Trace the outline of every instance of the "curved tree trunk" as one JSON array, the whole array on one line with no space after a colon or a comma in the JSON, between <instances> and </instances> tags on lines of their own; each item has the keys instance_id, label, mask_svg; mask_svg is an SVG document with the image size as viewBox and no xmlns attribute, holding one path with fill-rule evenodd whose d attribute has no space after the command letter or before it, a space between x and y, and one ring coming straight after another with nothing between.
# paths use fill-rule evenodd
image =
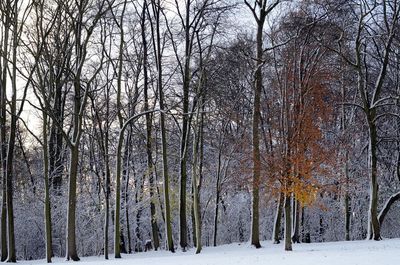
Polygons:
<instances>
[{"instance_id":1,"label":"curved tree trunk","mask_svg":"<svg viewBox=\"0 0 400 265\"><path fill-rule=\"evenodd\" d=\"M384 221L387 214L391 208L392 206L395 202L400 200L400 192L397 193L392 195L386 202L384 206L380 212L378 216L378 218L380 226L382 226L382 224Z\"/></svg>"}]
</instances>

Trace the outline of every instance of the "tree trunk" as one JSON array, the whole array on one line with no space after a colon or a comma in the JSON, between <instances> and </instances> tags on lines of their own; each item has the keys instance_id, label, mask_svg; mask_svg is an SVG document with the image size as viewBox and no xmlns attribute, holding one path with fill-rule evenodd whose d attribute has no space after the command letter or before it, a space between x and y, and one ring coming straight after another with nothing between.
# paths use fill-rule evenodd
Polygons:
<instances>
[{"instance_id":1,"label":"tree trunk","mask_svg":"<svg viewBox=\"0 0 400 265\"><path fill-rule=\"evenodd\" d=\"M265 16L263 20L258 22L257 35L257 57L255 77L254 96L253 108L252 127L252 143L253 151L252 155L253 163L252 195L252 213L251 236L251 244L255 246L256 248L260 248L261 246L259 238L259 190L261 170L260 149L259 133L260 119L260 106L262 86L262 70L261 72L263 53L262 45L263 37L263 27Z\"/></svg>"},{"instance_id":2,"label":"tree trunk","mask_svg":"<svg viewBox=\"0 0 400 265\"><path fill-rule=\"evenodd\" d=\"M213 241L213 246L216 247L217 245L218 225L219 204L220 202L220 183L221 169L222 149L222 145L220 144L218 155L217 174L215 191L216 191L215 205L214 222Z\"/></svg>"},{"instance_id":3,"label":"tree trunk","mask_svg":"<svg viewBox=\"0 0 400 265\"><path fill-rule=\"evenodd\" d=\"M281 224L282 210L284 202L284 193L281 192L279 198L278 202L277 209L274 221L273 233L273 237L272 239L274 244L279 244L281 239L280 232L281 234Z\"/></svg>"},{"instance_id":4,"label":"tree trunk","mask_svg":"<svg viewBox=\"0 0 400 265\"><path fill-rule=\"evenodd\" d=\"M125 216L127 242L124 244L127 245L127 251L126 248L121 250L122 253L132 253L132 244L130 227L129 208L129 196L128 194L130 178L130 153L132 134L131 129L128 133L128 136L125 145L124 157L123 159L125 162L125 166L123 170L123 178L125 182L124 189L123 197ZM139 192L144 188L141 184L139 189L138 181L139 182L135 175L135 170L132 166L133 172L133 177L135 182L135 186L137 190L136 195L136 205L137 203L137 197ZM138 209L138 213L141 211ZM123 236L123 234L125 233L121 232Z\"/></svg>"},{"instance_id":5,"label":"tree trunk","mask_svg":"<svg viewBox=\"0 0 400 265\"><path fill-rule=\"evenodd\" d=\"M7 203L6 199L7 193L6 179L7 171L6 167L7 147L6 114L7 116L6 101L7 72L8 58L4 55L8 54L9 32L9 16L7 16L5 20L4 31L3 48L4 54L2 60L0 91L0 152L1 152L0 156L1 160L0 163L2 174L2 201L1 224L1 261L6 261L8 254L7 244L8 246L7 237Z\"/></svg>"},{"instance_id":6,"label":"tree trunk","mask_svg":"<svg viewBox=\"0 0 400 265\"><path fill-rule=\"evenodd\" d=\"M109 161L106 161L106 166L105 187L105 206L104 227L104 256L107 261L108 259L109 237L109 225L110 205L110 174L111 176L109 165Z\"/></svg>"},{"instance_id":7,"label":"tree trunk","mask_svg":"<svg viewBox=\"0 0 400 265\"><path fill-rule=\"evenodd\" d=\"M292 222L291 213L292 215L291 208L291 198L290 194L286 194L285 197L285 203L284 207L285 211L285 250L288 251L292 251L292 242L291 238Z\"/></svg>"},{"instance_id":8,"label":"tree trunk","mask_svg":"<svg viewBox=\"0 0 400 265\"><path fill-rule=\"evenodd\" d=\"M116 175L115 194L116 192L115 199L115 209L114 232L114 254L115 258L121 258L121 254L120 241L121 235L120 230L121 230L120 226L120 222L121 190L121 166L122 162L121 153L123 138L122 140L123 131L121 130L120 132L118 145L117 149L116 166Z\"/></svg>"},{"instance_id":9,"label":"tree trunk","mask_svg":"<svg viewBox=\"0 0 400 265\"><path fill-rule=\"evenodd\" d=\"M107 261L109 257L109 223L110 209L111 179L111 174L109 156L109 134L108 129L107 127L104 134L105 136L103 140L104 144L103 143L104 148L103 157L104 157L105 165L105 181L104 185L105 199L105 204L104 227L104 257ZM109 104L107 101L106 105L107 109L107 117L109 117ZM107 100L109 97L109 95L107 91ZM101 128L101 125L99 121L99 128Z\"/></svg>"},{"instance_id":10,"label":"tree trunk","mask_svg":"<svg viewBox=\"0 0 400 265\"><path fill-rule=\"evenodd\" d=\"M161 10L160 0L157 0L157 2L152 2L155 13L155 25L156 29L155 44L156 48L155 51L155 55L157 59L157 88L159 96L159 104L161 112L160 115L160 122L162 146L162 156L163 176L165 213L165 227L167 248L169 251L174 252L174 247L172 235L169 192L168 160L167 157L167 148L166 129L165 124L164 103L164 99L162 77L162 62L161 64L162 56L161 44L160 23L160 14Z\"/></svg>"},{"instance_id":11,"label":"tree trunk","mask_svg":"<svg viewBox=\"0 0 400 265\"><path fill-rule=\"evenodd\" d=\"M121 95L122 87L121 89L123 63L124 41L124 34L123 19L127 1L124 1L119 25L120 35L118 62L117 90L117 114L120 130L118 145L117 150L116 167L116 184L115 188L116 192L115 203L115 212L114 235L114 254L115 258L121 258L121 245L120 247L121 239L120 214L121 202L121 169L122 163L121 158L121 154L123 139L123 135L124 131L123 126L123 120L121 106Z\"/></svg>"},{"instance_id":12,"label":"tree trunk","mask_svg":"<svg viewBox=\"0 0 400 265\"><path fill-rule=\"evenodd\" d=\"M7 178L6 182L7 190L6 198L7 206L8 234L8 255L7 262L16 262L15 244L14 225L13 197L13 159L15 143L16 132L16 120L13 115L11 119L11 127L9 139L8 143L7 162L7 168L6 172ZM15 120L13 123L13 119Z\"/></svg>"},{"instance_id":13,"label":"tree trunk","mask_svg":"<svg viewBox=\"0 0 400 265\"><path fill-rule=\"evenodd\" d=\"M201 235L201 226L199 194L200 170L199 153L199 149L201 129L201 122L199 122L200 108L202 104L199 104L196 115L196 120L195 124L196 126L194 131L193 150L193 158L192 176L193 198L193 209L194 213L195 225L194 230L195 228L196 244L196 254L200 253L202 248ZM201 99L200 102L201 103Z\"/></svg>"},{"instance_id":14,"label":"tree trunk","mask_svg":"<svg viewBox=\"0 0 400 265\"><path fill-rule=\"evenodd\" d=\"M180 236L180 245L183 251L185 251L187 247L187 240L186 199L187 173L187 151L189 139L190 129L190 121L188 113L189 111L189 98L190 74L190 64L191 50L190 31L191 27L189 26L190 22L189 20L190 16L190 8L191 0L186 0L185 33L185 51L183 75L183 96L182 100L183 108L182 127L182 131L180 151L180 200L179 204Z\"/></svg>"},{"instance_id":15,"label":"tree trunk","mask_svg":"<svg viewBox=\"0 0 400 265\"><path fill-rule=\"evenodd\" d=\"M196 243L196 254L200 253L202 249L201 234L201 225L200 210L200 206L198 190L197 182L199 181L198 176L194 176L193 181L192 180L194 187L194 201L193 205L194 211L195 227ZM195 174L199 173L197 169Z\"/></svg>"},{"instance_id":16,"label":"tree trunk","mask_svg":"<svg viewBox=\"0 0 400 265\"><path fill-rule=\"evenodd\" d=\"M44 111L43 114L43 126L42 130L43 134L43 163L44 167L43 167L45 195L45 205L44 209L45 223L46 247L46 259L48 263L51 263L52 251L52 239L51 216L51 206L50 202L49 183L49 160L48 143L47 128L47 124L48 118Z\"/></svg>"},{"instance_id":17,"label":"tree trunk","mask_svg":"<svg viewBox=\"0 0 400 265\"><path fill-rule=\"evenodd\" d=\"M345 240L348 241L350 240L350 219L351 215L349 203L350 199L350 197L348 193L348 186L349 180L348 171L347 152L346 150L345 174L346 188L344 196L344 202L345 220Z\"/></svg>"},{"instance_id":18,"label":"tree trunk","mask_svg":"<svg viewBox=\"0 0 400 265\"><path fill-rule=\"evenodd\" d=\"M63 155L63 137L59 127L63 125L53 122L50 129L49 154L49 176L54 189L59 196L61 194L62 176L64 170ZM63 119L63 112L62 108L63 104L62 99L62 85L61 87L58 80L56 80L57 83L55 88L55 92L54 105L52 111L54 116L57 120L57 122L62 123Z\"/></svg>"},{"instance_id":19,"label":"tree trunk","mask_svg":"<svg viewBox=\"0 0 400 265\"><path fill-rule=\"evenodd\" d=\"M156 207L154 202L155 198L155 194L154 190L156 189L154 181L154 165L152 155L152 117L149 113L145 115L146 123L146 143L147 165L149 180L150 210L151 218L152 240L153 245L156 252L160 245L159 235L159 230L157 222L157 218ZM148 70L147 66L148 62L148 48L147 44L145 23L146 19L147 2L148 1L144 0L143 3L141 30L142 39L143 45L143 64L144 86L143 90L144 96L144 111L149 111L148 88Z\"/></svg>"},{"instance_id":20,"label":"tree trunk","mask_svg":"<svg viewBox=\"0 0 400 265\"><path fill-rule=\"evenodd\" d=\"M10 109L11 119L9 136L7 149L6 170L6 178L7 192L6 196L7 208L8 234L8 255L7 262L16 262L15 238L14 229L14 222L13 199L13 166L15 143L16 138L17 122L17 85L17 56L18 34L17 35L18 21L14 16L13 27L13 46L12 69L12 74L11 78L12 86L12 93ZM18 5L15 0L13 10L15 16L18 14Z\"/></svg>"},{"instance_id":21,"label":"tree trunk","mask_svg":"<svg viewBox=\"0 0 400 265\"><path fill-rule=\"evenodd\" d=\"M75 146L70 147L70 162L69 185L68 200L67 223L67 237L66 239L67 243L67 247L66 256L67 260L71 259L74 261L78 261L80 260L77 254L76 247L76 197L77 179L79 155L79 148L76 142Z\"/></svg>"},{"instance_id":22,"label":"tree trunk","mask_svg":"<svg viewBox=\"0 0 400 265\"><path fill-rule=\"evenodd\" d=\"M300 206L299 201L294 198L296 197L293 197L293 229L292 242L295 243L300 243L299 228L300 230L299 224L300 226Z\"/></svg>"},{"instance_id":23,"label":"tree trunk","mask_svg":"<svg viewBox=\"0 0 400 265\"><path fill-rule=\"evenodd\" d=\"M142 179L136 179L135 177L136 182L135 187L136 187L136 191L135 200L137 210L136 215L136 227L135 231L136 237L135 252L142 252L143 250L142 244L143 242L140 231L140 220L142 213L141 205L140 207L139 204L142 199L141 191L143 190L143 183Z\"/></svg>"},{"instance_id":24,"label":"tree trunk","mask_svg":"<svg viewBox=\"0 0 400 265\"><path fill-rule=\"evenodd\" d=\"M192 230L192 236L193 246L195 247L197 246L196 239L196 231L195 216L194 209L195 211L194 202L194 195L193 184L192 182L192 187L191 191L192 199L191 212ZM190 242L190 237L189 240Z\"/></svg>"},{"instance_id":25,"label":"tree trunk","mask_svg":"<svg viewBox=\"0 0 400 265\"><path fill-rule=\"evenodd\" d=\"M128 197L129 196L125 195L125 216L126 228L127 232L126 232L128 244L128 249L127 253L131 254L132 252L132 246L131 241L132 243L131 234L129 212L129 207L128 203L129 203ZM141 210L138 210L138 213L136 219L138 223L140 219L140 214ZM128 184L126 184L126 189L128 185ZM127 178L127 183L128 183L128 179Z\"/></svg>"},{"instance_id":26,"label":"tree trunk","mask_svg":"<svg viewBox=\"0 0 400 265\"><path fill-rule=\"evenodd\" d=\"M182 155L180 165L180 192L179 213L180 226L179 224L180 230L180 245L183 251L185 251L187 247L187 235L186 204L186 184L187 180L186 163L186 156ZM183 128L187 127L186 122L184 127L183 125ZM186 129L181 130L184 131L186 135ZM182 147L183 150L187 147Z\"/></svg>"},{"instance_id":27,"label":"tree trunk","mask_svg":"<svg viewBox=\"0 0 400 265\"><path fill-rule=\"evenodd\" d=\"M8 256L8 252L7 245L8 245L7 240L7 203L6 198L7 194L6 189L6 171L4 167L3 166L2 189L2 203L1 224L1 260L2 262L6 261L6 260ZM4 160L3 162L4 166L6 164Z\"/></svg>"},{"instance_id":28,"label":"tree trunk","mask_svg":"<svg viewBox=\"0 0 400 265\"><path fill-rule=\"evenodd\" d=\"M373 121L376 115L373 115L373 119L369 119L369 125L370 141L369 145L370 151L370 194L369 220L369 222L371 225L369 231L369 237L371 237L375 240L381 240L380 231L380 226L378 218L378 210L377 212L378 204L378 194L377 171L377 132L375 123Z\"/></svg>"},{"instance_id":29,"label":"tree trunk","mask_svg":"<svg viewBox=\"0 0 400 265\"><path fill-rule=\"evenodd\" d=\"M175 252L174 248L172 236L171 217L170 212L169 189L169 181L167 159L167 152L166 133L164 113L160 113L160 121L162 141L162 157L163 157L162 161L163 167L164 189L165 216L165 226L167 245L167 249L172 252ZM162 90L160 87L159 90L160 95L159 97L161 110L163 110L163 102Z\"/></svg>"},{"instance_id":30,"label":"tree trunk","mask_svg":"<svg viewBox=\"0 0 400 265\"><path fill-rule=\"evenodd\" d=\"M1 114L0 112L1 117L0 122L0 145L1 159L0 163L2 174L2 201L1 224L1 261L5 261L8 255L7 244L7 203L6 199L7 195L7 187L6 183L7 175L6 170L7 172L6 165L7 150L6 133L6 110L5 87L3 86L5 82L3 79L2 85L0 93L0 108Z\"/></svg>"},{"instance_id":31,"label":"tree trunk","mask_svg":"<svg viewBox=\"0 0 400 265\"><path fill-rule=\"evenodd\" d=\"M391 207L396 201L400 200L400 192L398 192L390 197L386 202L384 206L378 216L378 219L379 221L381 227L384 220L386 215L389 211Z\"/></svg>"}]
</instances>

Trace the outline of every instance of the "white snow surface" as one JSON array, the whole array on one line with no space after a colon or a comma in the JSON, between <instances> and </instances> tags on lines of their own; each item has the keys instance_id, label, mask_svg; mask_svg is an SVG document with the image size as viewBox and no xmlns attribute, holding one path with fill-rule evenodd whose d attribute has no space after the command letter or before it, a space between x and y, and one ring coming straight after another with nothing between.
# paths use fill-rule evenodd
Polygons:
<instances>
[{"instance_id":1,"label":"white snow surface","mask_svg":"<svg viewBox=\"0 0 400 265\"><path fill-rule=\"evenodd\" d=\"M163 250L123 255L121 259L114 259L111 252L109 260L104 260L104 256L92 257L84 257L75 264L96 265L187 265L294 265L385 265L400 264L400 239L386 239L382 241L361 241L300 244L293 244L293 252L287 252L283 250L283 244L274 245L269 241L262 242L262 249L256 249L250 246L249 243L237 243L215 247L205 247L200 254L195 254L195 249L191 249L186 252L177 251L176 253L171 253ZM45 260L37 260L35 261L20 261L20 264L46 264ZM57 264L74 263L61 258L54 258L52 263Z\"/></svg>"}]
</instances>

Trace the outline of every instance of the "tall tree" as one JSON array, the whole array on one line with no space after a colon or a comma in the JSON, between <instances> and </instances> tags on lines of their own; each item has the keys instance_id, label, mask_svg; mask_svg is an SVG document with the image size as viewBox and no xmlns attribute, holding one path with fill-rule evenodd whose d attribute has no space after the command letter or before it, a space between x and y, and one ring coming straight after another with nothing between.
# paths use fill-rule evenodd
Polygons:
<instances>
[{"instance_id":1,"label":"tall tree","mask_svg":"<svg viewBox=\"0 0 400 265\"><path fill-rule=\"evenodd\" d=\"M156 62L157 76L157 85L158 97L160 112L160 122L162 147L162 165L163 183L165 220L166 246L167 249L172 252L175 252L172 234L171 219L171 210L169 192L169 180L168 167L167 144L165 120L165 113L164 92L163 79L162 81L163 73L162 62L163 58L162 49L162 42L160 18L161 18L162 11L161 0L152 0L151 4L154 17L152 23L152 36L155 58Z\"/></svg>"},{"instance_id":2,"label":"tall tree","mask_svg":"<svg viewBox=\"0 0 400 265\"><path fill-rule=\"evenodd\" d=\"M157 222L157 217L155 201L155 193L154 170L154 165L152 153L152 116L149 112L145 115L146 123L146 144L147 164L147 168L149 180L150 190L149 192L150 196L150 204L151 224L153 244L155 250L159 250L158 249L160 245L159 234L159 230ZM148 49L146 29L146 19L148 12L148 5L147 0L143 0L143 4L141 18L141 33L143 48L143 78L144 86L143 90L144 98L144 111L149 111L149 90L148 61Z\"/></svg>"},{"instance_id":3,"label":"tall tree","mask_svg":"<svg viewBox=\"0 0 400 265\"><path fill-rule=\"evenodd\" d=\"M350 3L344 7L356 12L352 20L354 32L352 40L352 50L350 54L346 51L343 34L340 34L336 41L337 46L331 49L337 53L353 68L357 75L357 88L361 103L351 104L358 107L364 114L368 131L369 142L368 143L368 161L370 185L370 191L368 237L375 240L381 240L381 230L378 215L378 123L380 118L387 116L385 113L380 114L380 110L393 103L393 97L385 95L385 80L388 73L392 51L393 43L396 37L397 25L400 18L400 8L397 0L377 2L371 1L362 1L355 3ZM369 29L379 27L379 37ZM378 58L373 56L378 53ZM368 60L371 58L375 60Z\"/></svg>"},{"instance_id":4,"label":"tall tree","mask_svg":"<svg viewBox=\"0 0 400 265\"><path fill-rule=\"evenodd\" d=\"M9 34L11 23L10 19L11 9L10 2L6 1L2 6L1 13L2 20L1 29L2 34L1 49L2 55L0 72L1 70L0 95L0 133L1 155L2 188L2 202L1 225L1 261L5 261L8 255L7 242L7 203L6 198L7 194L6 177L6 168L7 146L6 137L7 139L7 131L6 127L7 121L7 103L6 105L7 98L6 98L8 62L9 58L7 57L9 53Z\"/></svg>"},{"instance_id":5,"label":"tall tree","mask_svg":"<svg viewBox=\"0 0 400 265\"><path fill-rule=\"evenodd\" d=\"M65 12L70 13L70 18L74 28L73 32L75 39L74 45L76 58L72 69L71 70L74 74L72 84L74 97L72 115L72 135L67 137L67 144L69 148L70 161L69 166L68 197L67 220L67 232L66 239L67 243L66 254L66 258L75 261L79 261L76 244L76 211L77 189L77 182L79 162L80 142L83 131L82 127L86 106L93 81L96 75L101 69L104 56L104 51L100 55L99 62L99 67L95 69L93 75L87 79L83 77L83 71L84 67L87 62L88 46L98 22L109 8L111 4L104 0L97 3L94 7L85 1L81 1L77 2L73 5L65 6ZM88 27L83 27L83 22L90 13L91 18L91 22ZM92 8L96 8L94 14L91 13Z\"/></svg>"},{"instance_id":6,"label":"tall tree","mask_svg":"<svg viewBox=\"0 0 400 265\"><path fill-rule=\"evenodd\" d=\"M267 17L280 2L280 0L269 1L267 0L255 0L253 4L245 0L245 3L252 13L257 25L256 44L256 51L254 81L254 90L252 126L252 149L253 147L252 156L253 165L252 184L252 211L251 234L251 244L257 248L261 247L259 236L259 188L261 177L260 143L259 136L260 138L260 117L261 95L263 83L262 67L264 63L263 55L264 51L263 46L263 37L264 25Z\"/></svg>"}]
</instances>

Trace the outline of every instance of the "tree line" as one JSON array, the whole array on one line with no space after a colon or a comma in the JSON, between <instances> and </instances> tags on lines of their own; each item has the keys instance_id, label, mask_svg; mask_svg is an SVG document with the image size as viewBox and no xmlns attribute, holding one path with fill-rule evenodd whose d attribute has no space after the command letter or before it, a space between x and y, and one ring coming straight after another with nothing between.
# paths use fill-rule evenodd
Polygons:
<instances>
[{"instance_id":1,"label":"tree line","mask_svg":"<svg viewBox=\"0 0 400 265\"><path fill-rule=\"evenodd\" d=\"M79 261L79 256L102 255L108 260L110 250L117 259L124 253L164 249L173 252L178 248L185 251L194 246L199 254L203 247L248 240L255 248L260 248L262 240L272 239L277 245L283 240L284 250L291 251L294 243L398 237L400 186L400 37L400 0L313 0L188 0L182 1L134 0L5 0L0 3L0 126L2 207L1 212L1 261L45 258L50 263L53 256L65 256L68 260Z\"/></svg>"}]
</instances>

